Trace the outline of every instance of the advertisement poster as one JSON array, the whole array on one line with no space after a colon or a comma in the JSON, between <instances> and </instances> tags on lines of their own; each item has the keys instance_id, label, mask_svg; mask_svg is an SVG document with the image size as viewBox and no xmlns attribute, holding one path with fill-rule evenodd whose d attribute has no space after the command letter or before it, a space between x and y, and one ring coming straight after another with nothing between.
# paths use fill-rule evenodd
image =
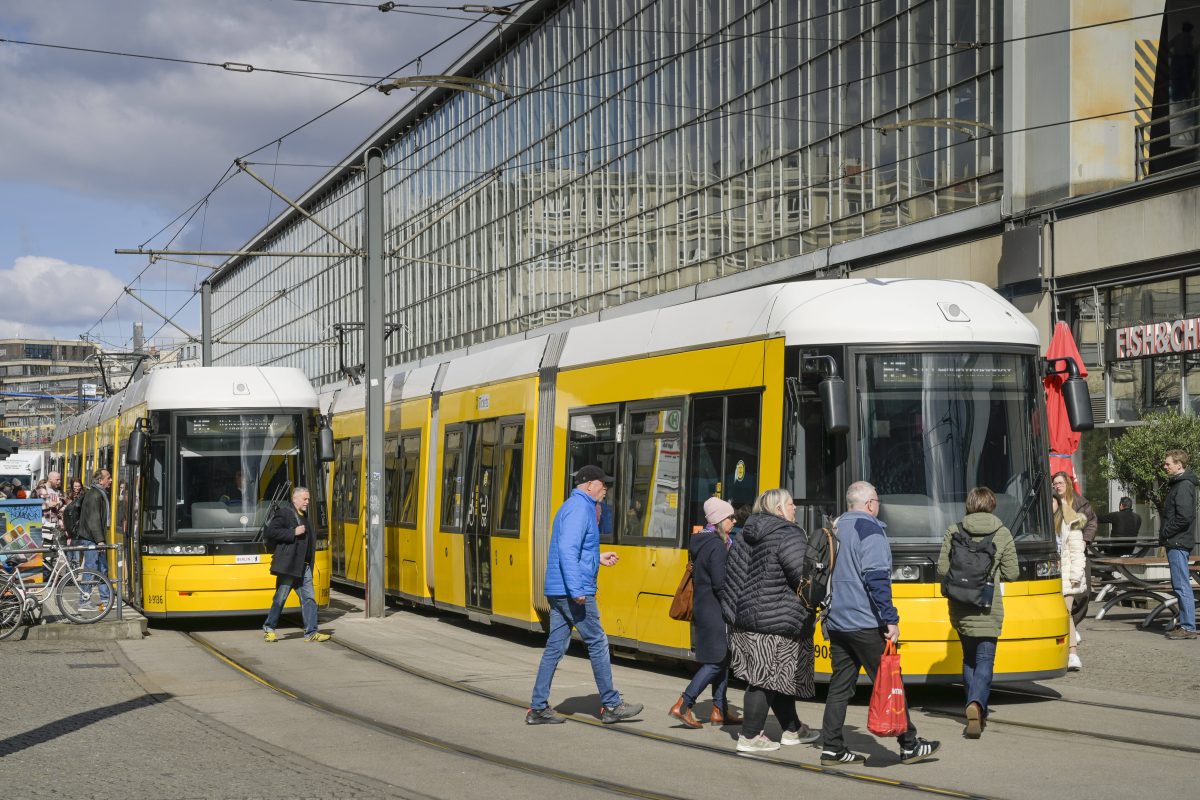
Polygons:
<instances>
[{"instance_id":1,"label":"advertisement poster","mask_svg":"<svg viewBox=\"0 0 1200 800\"><path fill-rule=\"evenodd\" d=\"M30 500L0 500L0 554L8 552L42 547L42 499ZM28 555L29 560L20 566L26 582L41 581L42 555Z\"/></svg>"}]
</instances>

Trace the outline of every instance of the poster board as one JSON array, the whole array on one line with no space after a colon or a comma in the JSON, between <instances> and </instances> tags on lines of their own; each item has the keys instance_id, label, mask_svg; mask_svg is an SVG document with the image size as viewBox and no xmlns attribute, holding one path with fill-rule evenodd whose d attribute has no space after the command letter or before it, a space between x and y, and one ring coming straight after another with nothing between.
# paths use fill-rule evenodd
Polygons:
<instances>
[{"instance_id":1,"label":"poster board","mask_svg":"<svg viewBox=\"0 0 1200 800\"><path fill-rule=\"evenodd\" d=\"M38 498L23 500L0 500L0 553L38 548L43 546L42 525L42 500ZM43 558L41 554L28 556L29 560L20 566L25 581L32 583L41 581Z\"/></svg>"}]
</instances>

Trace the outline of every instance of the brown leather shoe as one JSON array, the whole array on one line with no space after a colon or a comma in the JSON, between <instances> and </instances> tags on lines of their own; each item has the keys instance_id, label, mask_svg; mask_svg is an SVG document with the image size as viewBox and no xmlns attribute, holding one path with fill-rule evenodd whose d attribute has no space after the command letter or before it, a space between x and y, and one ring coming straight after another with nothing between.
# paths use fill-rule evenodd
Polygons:
<instances>
[{"instance_id":1,"label":"brown leather shoe","mask_svg":"<svg viewBox=\"0 0 1200 800\"><path fill-rule=\"evenodd\" d=\"M685 699L681 696L668 712L670 716L682 722L687 728L698 729L702 727L702 723L696 719L692 711L691 707L685 704Z\"/></svg>"},{"instance_id":2,"label":"brown leather shoe","mask_svg":"<svg viewBox=\"0 0 1200 800\"><path fill-rule=\"evenodd\" d=\"M735 712L727 710L723 711L720 707L714 705L710 715L710 723L717 726L740 724L743 722L743 718Z\"/></svg>"}]
</instances>

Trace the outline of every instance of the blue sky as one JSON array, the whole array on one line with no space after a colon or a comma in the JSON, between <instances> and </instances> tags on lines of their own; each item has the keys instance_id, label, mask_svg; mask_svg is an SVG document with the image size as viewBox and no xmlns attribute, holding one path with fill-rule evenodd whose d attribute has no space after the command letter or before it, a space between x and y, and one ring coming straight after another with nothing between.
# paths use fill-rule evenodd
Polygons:
<instances>
[{"instance_id":1,"label":"blue sky","mask_svg":"<svg viewBox=\"0 0 1200 800\"><path fill-rule=\"evenodd\" d=\"M163 263L146 268L146 258L114 255L113 249L137 247L206 194L235 158L270 142L253 160L275 161L274 139L362 89L358 86L258 72L248 74L213 68L0 43L0 334L73 338L87 331L113 349L127 347L133 321L142 320L149 335L162 321L122 291L131 281L137 294L160 310L173 311L187 300L203 269ZM0 38L211 62L241 62L269 68L383 76L431 45L464 26L467 16L440 11L421 14L380 13L377 9L277 0L0 0ZM280 162L335 164L403 105L410 95L369 92L316 124L284 140L277 150ZM176 244L221 249L239 248L281 205L247 177L242 175L217 193L184 231L173 228L148 246L161 247L178 231ZM265 166L256 169L293 197L303 192L323 170ZM427 75L452 62L489 29L480 23L423 61L421 71ZM198 300L179 316L185 329L198 331ZM179 333L167 327L158 343L169 347Z\"/></svg>"}]
</instances>

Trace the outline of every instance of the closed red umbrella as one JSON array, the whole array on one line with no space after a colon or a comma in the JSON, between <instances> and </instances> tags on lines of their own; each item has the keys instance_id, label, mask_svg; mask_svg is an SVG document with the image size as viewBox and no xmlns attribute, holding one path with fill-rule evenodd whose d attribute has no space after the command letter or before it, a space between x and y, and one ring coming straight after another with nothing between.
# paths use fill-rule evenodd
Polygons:
<instances>
[{"instance_id":1,"label":"closed red umbrella","mask_svg":"<svg viewBox=\"0 0 1200 800\"><path fill-rule=\"evenodd\" d=\"M1062 392L1062 386L1068 376L1064 374L1046 376L1043 380L1046 396L1051 472L1066 471L1079 489L1071 458L1078 448L1082 434L1072 430ZM1078 366L1080 377L1087 378L1087 370L1071 332L1066 323L1058 322L1055 326L1046 355L1048 359L1072 357Z\"/></svg>"}]
</instances>

